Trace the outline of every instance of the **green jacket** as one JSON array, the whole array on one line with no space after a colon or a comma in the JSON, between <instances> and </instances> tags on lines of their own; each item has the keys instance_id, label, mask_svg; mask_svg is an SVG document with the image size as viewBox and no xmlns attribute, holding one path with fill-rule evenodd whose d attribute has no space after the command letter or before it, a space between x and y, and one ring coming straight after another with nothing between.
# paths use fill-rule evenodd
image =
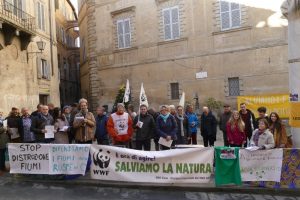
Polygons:
<instances>
[{"instance_id":1,"label":"green jacket","mask_svg":"<svg viewBox=\"0 0 300 200\"><path fill-rule=\"evenodd\" d=\"M6 147L7 142L8 144L9 139L7 133L6 135L6 130L2 127L0 127L0 149L5 149Z\"/></svg>"}]
</instances>

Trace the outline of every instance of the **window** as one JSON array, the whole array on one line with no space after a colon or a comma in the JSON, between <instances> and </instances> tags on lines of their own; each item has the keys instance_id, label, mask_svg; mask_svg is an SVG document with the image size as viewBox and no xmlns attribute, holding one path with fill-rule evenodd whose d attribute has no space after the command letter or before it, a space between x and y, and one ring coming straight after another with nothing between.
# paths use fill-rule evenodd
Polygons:
<instances>
[{"instance_id":1,"label":"window","mask_svg":"<svg viewBox=\"0 0 300 200\"><path fill-rule=\"evenodd\" d=\"M171 99L179 99L179 83L172 83L170 84L171 90Z\"/></svg>"},{"instance_id":2,"label":"window","mask_svg":"<svg viewBox=\"0 0 300 200\"><path fill-rule=\"evenodd\" d=\"M49 75L48 70L47 61L43 59L41 59L41 66L40 64L41 70L40 69L42 77L43 78L47 79L48 77L48 73Z\"/></svg>"},{"instance_id":3,"label":"window","mask_svg":"<svg viewBox=\"0 0 300 200\"><path fill-rule=\"evenodd\" d=\"M44 105L47 105L48 103L48 101L49 95L41 95L40 93L39 98L39 102Z\"/></svg>"},{"instance_id":4,"label":"window","mask_svg":"<svg viewBox=\"0 0 300 200\"><path fill-rule=\"evenodd\" d=\"M128 17L127 19L119 20L117 21L117 25L118 43L118 48L122 49L123 48L127 48L131 46L131 35L130 20Z\"/></svg>"},{"instance_id":5,"label":"window","mask_svg":"<svg viewBox=\"0 0 300 200\"><path fill-rule=\"evenodd\" d=\"M241 17L240 4L235 2L230 2L230 0L220 0L220 12L221 24L221 28L222 30L226 30L234 28L237 28L241 26Z\"/></svg>"},{"instance_id":6,"label":"window","mask_svg":"<svg viewBox=\"0 0 300 200\"><path fill-rule=\"evenodd\" d=\"M239 78L238 77L234 77L232 78L228 78L229 95L230 96L239 96L240 94Z\"/></svg>"},{"instance_id":7,"label":"window","mask_svg":"<svg viewBox=\"0 0 300 200\"><path fill-rule=\"evenodd\" d=\"M178 39L180 36L179 16L179 9L176 5L176 7L168 8L163 10L163 16L164 34L164 39L167 40L171 40Z\"/></svg>"},{"instance_id":8,"label":"window","mask_svg":"<svg viewBox=\"0 0 300 200\"><path fill-rule=\"evenodd\" d=\"M44 6L41 2L37 2L37 13L38 27L39 29L45 31L45 19Z\"/></svg>"}]
</instances>

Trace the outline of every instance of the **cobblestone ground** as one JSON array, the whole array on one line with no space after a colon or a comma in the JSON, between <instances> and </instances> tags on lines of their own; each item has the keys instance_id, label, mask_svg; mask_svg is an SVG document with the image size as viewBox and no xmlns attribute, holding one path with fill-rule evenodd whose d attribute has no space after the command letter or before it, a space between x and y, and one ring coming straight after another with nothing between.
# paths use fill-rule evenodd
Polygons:
<instances>
[{"instance_id":1,"label":"cobblestone ground","mask_svg":"<svg viewBox=\"0 0 300 200\"><path fill-rule=\"evenodd\" d=\"M59 199L68 200L80 200L84 199L89 200L115 200L119 199L150 200L179 200L183 199L190 200L232 200L230 199L237 200L300 200L299 197L268 195L245 194L217 192L188 192L183 190L179 190L153 188L154 189L133 189L113 187L104 187L64 184L63 182L58 185L47 183L11 182L4 179L0 179L0 200L33 200L37 199L42 200L61 200Z\"/></svg>"}]
</instances>

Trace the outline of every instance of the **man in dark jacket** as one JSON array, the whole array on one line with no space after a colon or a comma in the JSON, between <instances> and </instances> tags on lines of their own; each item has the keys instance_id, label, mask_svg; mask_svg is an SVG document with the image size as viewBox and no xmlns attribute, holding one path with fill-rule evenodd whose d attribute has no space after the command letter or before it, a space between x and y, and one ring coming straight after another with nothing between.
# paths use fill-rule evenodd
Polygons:
<instances>
[{"instance_id":1,"label":"man in dark jacket","mask_svg":"<svg viewBox=\"0 0 300 200\"><path fill-rule=\"evenodd\" d=\"M217 129L216 131L217 125L217 121L215 117L209 109L208 107L203 107L203 113L201 116L201 124L200 122L201 130L201 135L203 138L205 148L206 147L210 146L214 146L214 142L216 141L216 135Z\"/></svg>"},{"instance_id":2,"label":"man in dark jacket","mask_svg":"<svg viewBox=\"0 0 300 200\"><path fill-rule=\"evenodd\" d=\"M155 133L155 123L154 119L151 115L147 113L147 106L145 105L141 105L140 108L140 114L135 117L133 124L133 128L136 132L136 148L137 150L141 150L150 151L151 149L151 138L153 138Z\"/></svg>"},{"instance_id":3,"label":"man in dark jacket","mask_svg":"<svg viewBox=\"0 0 300 200\"><path fill-rule=\"evenodd\" d=\"M267 114L266 115L267 109L266 107L260 107L257 109L258 113L258 118L256 118L254 126L254 129L258 129L258 124L260 123L258 123L260 119L266 119L269 123L270 121L270 120Z\"/></svg>"},{"instance_id":4,"label":"man in dark jacket","mask_svg":"<svg viewBox=\"0 0 300 200\"><path fill-rule=\"evenodd\" d=\"M33 117L32 122L30 129L30 131L34 132L36 140L36 142L41 143L50 143L54 141L54 138L45 138L45 133L47 132L45 128L47 126L53 126L54 124L54 122L53 117L47 112L49 111L48 106L44 105L43 104L41 113L39 114L35 117Z\"/></svg>"},{"instance_id":5,"label":"man in dark jacket","mask_svg":"<svg viewBox=\"0 0 300 200\"><path fill-rule=\"evenodd\" d=\"M253 113L248 109L247 110L246 105L245 103L241 103L240 105L240 109L241 109L239 112L243 121L245 124L245 133L247 137L247 138L249 142L252 136L252 133L254 130L256 126L255 121L255 117ZM248 142L243 145L246 147Z\"/></svg>"},{"instance_id":6,"label":"man in dark jacket","mask_svg":"<svg viewBox=\"0 0 300 200\"><path fill-rule=\"evenodd\" d=\"M21 109L22 116L21 117L19 125L19 131L21 135L23 144L24 143L34 143L35 141L35 137L34 133L30 130L32 122L32 118L30 114L29 113L29 109L25 107Z\"/></svg>"},{"instance_id":7,"label":"man in dark jacket","mask_svg":"<svg viewBox=\"0 0 300 200\"><path fill-rule=\"evenodd\" d=\"M106 127L107 125L108 118L105 114L105 108L103 107L98 107L96 111L97 112L97 116L95 117L96 123L96 128L95 139L97 139L97 143L101 145L109 145L108 134Z\"/></svg>"},{"instance_id":8,"label":"man in dark jacket","mask_svg":"<svg viewBox=\"0 0 300 200\"><path fill-rule=\"evenodd\" d=\"M42 105L43 106L40 102L37 106L37 110L31 113L32 118L33 117L36 117L40 112L41 114L42 109Z\"/></svg>"},{"instance_id":9,"label":"man in dark jacket","mask_svg":"<svg viewBox=\"0 0 300 200\"><path fill-rule=\"evenodd\" d=\"M19 129L20 119L21 119L18 112L19 112L18 108L13 107L9 115L6 119L7 119L8 132L12 143L18 143L22 142L21 133L20 135Z\"/></svg>"},{"instance_id":10,"label":"man in dark jacket","mask_svg":"<svg viewBox=\"0 0 300 200\"><path fill-rule=\"evenodd\" d=\"M224 111L220 117L219 126L220 129L223 133L224 146L228 146L229 145L228 143L226 129L226 125L232 114L230 105L226 104L224 106Z\"/></svg>"}]
</instances>

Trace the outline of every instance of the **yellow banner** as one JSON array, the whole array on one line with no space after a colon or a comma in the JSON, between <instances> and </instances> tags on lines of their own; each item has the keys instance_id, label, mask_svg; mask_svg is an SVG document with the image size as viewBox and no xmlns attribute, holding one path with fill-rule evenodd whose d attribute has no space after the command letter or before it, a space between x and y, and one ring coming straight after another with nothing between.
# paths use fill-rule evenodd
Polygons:
<instances>
[{"instance_id":1,"label":"yellow banner","mask_svg":"<svg viewBox=\"0 0 300 200\"><path fill-rule=\"evenodd\" d=\"M271 114L269 113L274 112L278 113L281 118L289 118L289 109L290 111L289 102L289 95L287 94L281 94L277 95L271 95L251 96L238 96L237 98L238 108L240 108L240 103L245 103L247 107L247 109L251 110L255 115L258 118L258 114L257 110L258 108L263 106L267 108L267 114Z\"/></svg>"},{"instance_id":2,"label":"yellow banner","mask_svg":"<svg viewBox=\"0 0 300 200\"><path fill-rule=\"evenodd\" d=\"M296 128L300 128L300 102L291 102L290 105L290 111L291 109L290 116L290 124L291 126Z\"/></svg>"}]
</instances>

